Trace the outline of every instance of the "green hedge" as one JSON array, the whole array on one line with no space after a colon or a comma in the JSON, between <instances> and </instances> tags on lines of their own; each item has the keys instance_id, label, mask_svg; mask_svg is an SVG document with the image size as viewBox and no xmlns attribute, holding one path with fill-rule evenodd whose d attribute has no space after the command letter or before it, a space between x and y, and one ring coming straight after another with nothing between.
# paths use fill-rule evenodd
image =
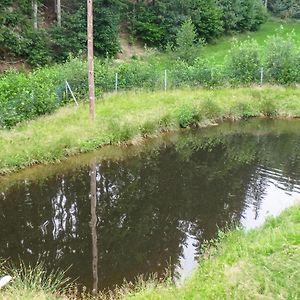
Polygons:
<instances>
[{"instance_id":1,"label":"green hedge","mask_svg":"<svg viewBox=\"0 0 300 300\"><path fill-rule=\"evenodd\" d=\"M229 52L225 64L221 66L214 65L209 61L198 58L191 64L170 57L170 63L167 73L167 89L174 88L199 86L210 88L227 85L237 86L242 85L258 84L261 80L261 69L264 69L263 83L280 84L295 84L300 82L300 49L296 47L291 35L286 38L274 36L269 38L266 47L261 48L254 42L249 40L233 46ZM0 127L9 128L25 120L33 119L38 116L53 112L57 108L72 100L65 92L65 81L67 80L78 99L87 99L88 86L87 81L87 63L77 57L64 64L38 69L31 73L19 73L15 71L7 72L0 77ZM155 64L148 61L133 59L129 62L119 63L108 60L95 59L95 78L96 96L98 97L104 92L112 92L115 88L115 77L118 72L118 90L142 89L153 90L164 89L164 71Z\"/></svg>"}]
</instances>

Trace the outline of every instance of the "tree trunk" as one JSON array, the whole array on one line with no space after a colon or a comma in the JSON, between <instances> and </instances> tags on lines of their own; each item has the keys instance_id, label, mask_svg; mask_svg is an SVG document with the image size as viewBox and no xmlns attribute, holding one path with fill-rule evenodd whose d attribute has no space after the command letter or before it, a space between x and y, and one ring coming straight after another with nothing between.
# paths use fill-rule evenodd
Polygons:
<instances>
[{"instance_id":1,"label":"tree trunk","mask_svg":"<svg viewBox=\"0 0 300 300\"><path fill-rule=\"evenodd\" d=\"M90 119L93 120L95 119L95 102L94 81L94 63L93 42L93 0L87 0L87 21L88 49L88 72L89 94L89 103Z\"/></svg>"}]
</instances>

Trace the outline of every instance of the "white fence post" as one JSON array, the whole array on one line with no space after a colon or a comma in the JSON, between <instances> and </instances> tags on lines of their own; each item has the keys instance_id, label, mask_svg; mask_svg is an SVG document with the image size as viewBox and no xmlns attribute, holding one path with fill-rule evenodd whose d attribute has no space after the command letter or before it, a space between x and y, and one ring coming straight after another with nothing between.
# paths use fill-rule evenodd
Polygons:
<instances>
[{"instance_id":1,"label":"white fence post","mask_svg":"<svg viewBox=\"0 0 300 300\"><path fill-rule=\"evenodd\" d=\"M116 73L115 76L115 92L118 92L118 73Z\"/></svg>"},{"instance_id":2,"label":"white fence post","mask_svg":"<svg viewBox=\"0 0 300 300\"><path fill-rule=\"evenodd\" d=\"M167 70L165 70L164 79L164 89L166 93L167 90Z\"/></svg>"},{"instance_id":3,"label":"white fence post","mask_svg":"<svg viewBox=\"0 0 300 300\"><path fill-rule=\"evenodd\" d=\"M264 74L264 70L263 65L260 70L260 84L263 85Z\"/></svg>"},{"instance_id":4,"label":"white fence post","mask_svg":"<svg viewBox=\"0 0 300 300\"><path fill-rule=\"evenodd\" d=\"M66 81L65 80L66 85L66 89L68 89L69 90L74 101L77 107L78 105L78 103L74 94L68 82Z\"/></svg>"}]
</instances>

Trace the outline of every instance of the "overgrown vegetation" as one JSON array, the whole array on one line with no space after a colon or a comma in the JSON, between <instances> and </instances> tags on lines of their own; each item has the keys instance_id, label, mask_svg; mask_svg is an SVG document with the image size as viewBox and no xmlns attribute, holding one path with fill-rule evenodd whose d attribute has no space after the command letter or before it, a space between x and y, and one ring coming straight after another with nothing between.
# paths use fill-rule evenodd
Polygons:
<instances>
[{"instance_id":1,"label":"overgrown vegetation","mask_svg":"<svg viewBox=\"0 0 300 300\"><path fill-rule=\"evenodd\" d=\"M283 18L300 18L300 5L299 1L295 0L269 0L268 3L268 7L272 13Z\"/></svg>"},{"instance_id":2,"label":"overgrown vegetation","mask_svg":"<svg viewBox=\"0 0 300 300\"><path fill-rule=\"evenodd\" d=\"M213 61L196 57L202 42L197 42L195 28L189 19L183 25L177 36L177 46L170 54L167 73L167 89L187 87L198 87L215 88L230 85L234 87L242 85L261 84L295 84L300 82L300 49L292 35L285 36L279 33L274 36L269 37L264 45L260 45L254 40L249 40L239 43L235 42L228 53L223 65L216 65ZM72 100L70 93L66 93L66 82L67 80L78 99L85 99L87 95L87 74L85 61L79 59L70 58L68 62L63 65L56 65L39 69L27 74L14 71L7 72L0 77L0 127L10 128L23 121L33 119L38 116L50 113ZM105 60L95 59L95 78L96 94L99 98L104 92L112 92L115 88L115 77L118 73L118 90L142 89L151 90L164 90L164 70L159 66L157 61L149 59L134 59L128 62L118 63L111 60Z\"/></svg>"},{"instance_id":3,"label":"overgrown vegetation","mask_svg":"<svg viewBox=\"0 0 300 300\"><path fill-rule=\"evenodd\" d=\"M198 40L212 41L225 32L234 31L242 32L248 30L257 30L260 24L266 22L266 12L260 0L234 0L232 5L225 5L222 1L210 0L191 0L187 1L179 0L136 1L122 0L107 1L102 0L94 0L94 48L97 55L103 57L113 57L120 51L119 33L120 29L129 32L131 41L137 39L143 41L147 46L163 48L169 43L175 44L177 32L182 24L189 19L193 22ZM57 23L55 1L43 0L24 0L20 1L6 0L0 4L0 58L21 58L34 67L56 62L64 62L70 54L78 55L86 51L86 4L79 0L73 1L66 0L62 1L62 18L61 25ZM36 17L31 4L37 1L38 11ZM33 26L34 22L38 24L37 28Z\"/></svg>"}]
</instances>

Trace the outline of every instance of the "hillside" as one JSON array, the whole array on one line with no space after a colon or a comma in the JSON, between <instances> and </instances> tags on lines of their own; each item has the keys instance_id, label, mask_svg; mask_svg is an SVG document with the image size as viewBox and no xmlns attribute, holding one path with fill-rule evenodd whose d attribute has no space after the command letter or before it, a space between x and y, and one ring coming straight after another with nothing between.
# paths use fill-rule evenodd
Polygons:
<instances>
[{"instance_id":1,"label":"hillside","mask_svg":"<svg viewBox=\"0 0 300 300\"><path fill-rule=\"evenodd\" d=\"M204 42L210 43L229 33L238 33L258 30L267 19L267 12L261 0L243 0L239 6L239 0L232 0L230 5L222 0L192 0L188 1L178 0L137 1L123 0L107 1L103 0L94 0L94 49L96 56L104 58L115 58L119 52L123 52L125 57L139 52L144 47L164 50L169 47L178 47L178 34L184 23L190 21L195 31L193 43L196 44L199 39ZM8 62L23 62L34 67L64 62L71 56L79 56L86 52L86 4L79 0L62 0L57 2L48 0L23 0L19 1L11 0L3 0L0 5L0 60ZM142 45L142 47L130 49L134 44ZM127 39L124 44L124 32Z\"/></svg>"},{"instance_id":2,"label":"hillside","mask_svg":"<svg viewBox=\"0 0 300 300\"><path fill-rule=\"evenodd\" d=\"M255 41L263 48L265 47L267 39L271 36L276 35L280 36L284 38L291 34L295 42L300 46L300 22L297 20L284 20L277 18L272 18L262 25L258 31L241 33L229 34L219 38L212 43L210 43L201 48L198 53L198 56L204 59L207 59L211 64L218 65L222 65L225 61L229 51L232 47L234 42L242 42L249 39L253 39ZM169 55L162 53L155 53L147 56L146 60L157 64L157 67L161 68L161 70L168 68L170 64L170 59Z\"/></svg>"}]
</instances>

